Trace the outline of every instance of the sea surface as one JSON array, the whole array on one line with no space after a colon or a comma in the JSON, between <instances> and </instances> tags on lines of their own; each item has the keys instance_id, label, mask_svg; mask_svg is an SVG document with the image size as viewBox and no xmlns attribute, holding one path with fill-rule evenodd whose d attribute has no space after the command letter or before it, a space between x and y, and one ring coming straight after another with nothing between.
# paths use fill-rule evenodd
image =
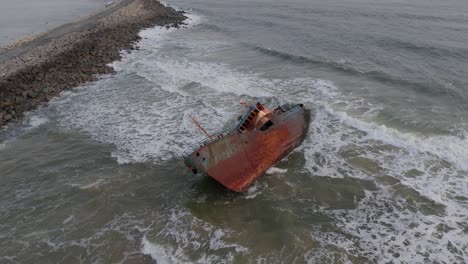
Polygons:
<instances>
[{"instance_id":1,"label":"sea surface","mask_svg":"<svg viewBox=\"0 0 468 264\"><path fill-rule=\"evenodd\" d=\"M95 12L102 8L104 8L107 2L114 2L110 0L0 0L0 47L9 45L27 36L32 36L52 29L59 26Z\"/></svg>"},{"instance_id":2,"label":"sea surface","mask_svg":"<svg viewBox=\"0 0 468 264\"><path fill-rule=\"evenodd\" d=\"M169 4L189 11L188 27L177 29L155 28L142 30L138 50L123 53L123 60L113 63L116 73L62 95L37 111L28 114L21 123L7 127L0 135L0 263L468 263L468 2L455 0L440 1L366 0L298 0L284 1L170 0ZM302 145L274 167L244 194L230 192L208 177L192 174L184 165L181 156L185 149L204 137L190 120L192 113L209 132L230 128L243 110L240 100L264 102L272 107L285 102L304 103L311 111L310 131Z\"/></svg>"}]
</instances>

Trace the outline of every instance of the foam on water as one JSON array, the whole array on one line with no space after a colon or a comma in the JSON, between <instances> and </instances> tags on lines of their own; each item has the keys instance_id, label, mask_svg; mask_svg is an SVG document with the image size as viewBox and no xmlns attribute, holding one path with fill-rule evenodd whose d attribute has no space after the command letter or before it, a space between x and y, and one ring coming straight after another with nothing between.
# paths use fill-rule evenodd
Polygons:
<instances>
[{"instance_id":1,"label":"foam on water","mask_svg":"<svg viewBox=\"0 0 468 264\"><path fill-rule=\"evenodd\" d=\"M462 224L468 221L467 204L453 197L468 197L467 148L466 138L453 136L426 136L400 132L395 129L376 124L369 120L364 121L350 116L344 112L333 108L333 103L341 99L337 96L331 101L323 101L317 105L315 118L311 124L311 131L301 148L306 158L306 168L317 175L340 177L349 176L375 180L378 175L387 175L398 181L395 187L389 187L384 183L378 183L378 192L367 192L366 197L355 210L329 210L328 214L338 221L338 225L345 233L353 235L350 239L335 233L312 232L312 237L321 237L323 241L346 250L351 254L365 255L380 262L387 262L397 258L403 262L416 262L423 263L429 260L448 263L459 262L467 257L466 233L462 230L467 227ZM420 213L424 206L423 202L416 202L417 212L413 211L404 193L400 194L398 189L408 190L414 199L420 196L443 206L443 211ZM353 150L357 158L364 158L372 168L358 167L353 162L353 157L347 157L347 149ZM416 176L407 176L415 171Z\"/></svg>"},{"instance_id":2,"label":"foam on water","mask_svg":"<svg viewBox=\"0 0 468 264\"><path fill-rule=\"evenodd\" d=\"M263 79L254 74L239 72L219 63L191 62L183 58L176 60L160 54L155 46L161 37L161 29L165 32L162 36L171 32L159 28L154 30L154 34L145 33L148 37L140 42L141 50L124 56L119 74L126 77L137 76L145 77L134 84L122 85L118 80L111 78L104 79L90 85L76 94L66 95L74 99L65 99L54 105L64 113L65 125L84 130L97 140L115 145L120 151L112 153L122 163L152 159L167 160L181 155L186 147L201 139L198 130L191 121L190 115L194 114L201 123L211 132L225 128L226 120L234 120L242 108L241 104L233 107L232 103L249 96L271 96L267 89L278 85L286 87L296 82Z\"/></svg>"},{"instance_id":3,"label":"foam on water","mask_svg":"<svg viewBox=\"0 0 468 264\"><path fill-rule=\"evenodd\" d=\"M122 61L114 64L120 75L128 76L134 75L146 78L140 80L140 85L131 89L138 89L137 93L132 92L129 86L114 88L119 80L108 78L89 85L76 94L67 95L55 105L64 112L63 124L86 131L97 140L116 145L119 151L111 154L123 163L153 159L167 160L182 154L185 147L199 140L200 135L190 119L190 114L194 114L210 131L219 131L227 120L236 118L230 103L239 100L235 94L225 96L225 100L219 100L212 94L224 92L213 88L220 88L227 92L229 87L235 91L248 93L247 88L254 80L247 75L243 76L229 70L225 65L189 62L183 59L175 61L158 53L158 46L174 29L156 28L142 31L141 49L131 54L126 54ZM80 102L70 106L69 102Z\"/></svg>"},{"instance_id":4,"label":"foam on water","mask_svg":"<svg viewBox=\"0 0 468 264\"><path fill-rule=\"evenodd\" d=\"M225 238L228 234L229 230L222 230L212 225L194 217L190 213L183 209L170 209L168 223L155 235L157 242L153 242L148 239L148 234L143 237L141 247L142 253L149 255L159 263L230 263L234 260L234 254L243 254L249 251L248 249L238 244L226 242ZM198 257L195 261L192 254L196 252ZM169 241L176 242L177 247L172 246ZM206 255L205 249L212 253ZM194 229L198 230L196 233Z\"/></svg>"},{"instance_id":5,"label":"foam on water","mask_svg":"<svg viewBox=\"0 0 468 264\"><path fill-rule=\"evenodd\" d=\"M98 179L97 181L87 184L68 184L72 187L76 187L83 190L90 189L95 189L100 186L106 183L104 179Z\"/></svg>"},{"instance_id":6,"label":"foam on water","mask_svg":"<svg viewBox=\"0 0 468 264\"><path fill-rule=\"evenodd\" d=\"M314 237L320 237L324 243L331 244L343 249L352 254L364 255L378 262L386 262L398 260L404 263L426 263L430 261L450 263L455 263L466 259L466 236L456 223L464 222L463 217L427 215L404 208L405 200L396 200L393 191L383 188L376 193L367 192L365 199L360 202L358 208L352 211L336 210L331 211L330 215L339 220L338 225L342 231L352 235L351 239L338 233L314 231L310 235Z\"/></svg>"},{"instance_id":7,"label":"foam on water","mask_svg":"<svg viewBox=\"0 0 468 264\"><path fill-rule=\"evenodd\" d=\"M74 215L70 215L69 217L64 220L63 220L62 224L65 225L69 223L74 219Z\"/></svg>"},{"instance_id":8,"label":"foam on water","mask_svg":"<svg viewBox=\"0 0 468 264\"><path fill-rule=\"evenodd\" d=\"M170 33L177 30L179 31L183 29L177 29L173 27L165 28L167 27L155 27L151 28L145 29L139 32L141 39L137 45L140 47L140 50L135 51L130 54L124 51L122 53L123 57L120 61L116 61L110 64L113 68L117 71L125 70L128 66L128 64L131 64L135 56L139 58L143 57L142 55L154 52L161 48L165 43L164 41L170 41ZM192 13L186 13L187 19L184 21L188 24L183 28L187 29L198 25L203 22L205 18L203 16Z\"/></svg>"},{"instance_id":9,"label":"foam on water","mask_svg":"<svg viewBox=\"0 0 468 264\"><path fill-rule=\"evenodd\" d=\"M252 199L263 193L266 188L268 188L267 184L263 182L256 182L251 186L249 187L245 193L245 199Z\"/></svg>"},{"instance_id":10,"label":"foam on water","mask_svg":"<svg viewBox=\"0 0 468 264\"><path fill-rule=\"evenodd\" d=\"M187 44L172 35L178 32L172 29L156 28L143 31L139 50L124 56L122 61L112 64L118 72L114 78L106 78L90 85L75 94L69 94L53 104L63 113L60 121L64 126L85 131L94 139L115 146L116 150L111 154L121 163L171 159L181 155L188 145L198 142L200 134L189 118L193 113L208 131L217 131L234 120L243 107L232 105L243 98L261 97L272 105L286 101L303 103L314 111L309 134L298 150L306 160L304 170L315 176L352 177L370 180L377 183L378 191L368 193L354 210L330 210L326 213L335 220L337 225L348 236L311 230L311 235L350 254L363 255L378 261L388 261L396 256L404 262L423 262L427 260L455 262L466 256L466 237L459 223L467 223L468 212L465 204L453 197L468 197L468 166L468 137L455 135L433 136L402 132L378 123L377 114L383 106L367 104L363 99L341 94L340 90L331 81L302 77L275 79L234 67L224 63L194 60L190 56L198 51L208 52L226 43L210 41ZM173 211L173 216L161 234L168 239L167 243L157 243L148 235L142 239L142 251L159 262L188 262L187 251L199 249L203 245L215 251L222 248L230 248L230 254L222 256L231 261L234 252L247 252L247 248L223 241L229 231L214 228L193 217L187 212ZM426 198L443 206L440 212L428 213L407 209L409 203L397 189L377 178L382 175L392 177L402 186L415 191L417 197ZM184 48L185 55L171 56L161 51L167 45ZM246 199L254 198L265 189L257 183L247 191ZM202 229L211 240L206 241L192 229L194 225ZM217 261L222 259L215 256L203 255L198 262ZM269 173L286 173L272 168ZM441 224L447 226L447 230L439 232ZM407 176L412 171L417 171L416 177ZM407 237L415 237L414 241L404 242ZM358 118L348 113L358 112ZM130 77L133 83L124 83ZM183 219L191 223L179 223ZM365 160L365 164L355 162Z\"/></svg>"},{"instance_id":11,"label":"foam on water","mask_svg":"<svg viewBox=\"0 0 468 264\"><path fill-rule=\"evenodd\" d=\"M287 169L283 169L275 167L272 167L268 169L266 173L267 174L283 174L287 172L289 170Z\"/></svg>"},{"instance_id":12,"label":"foam on water","mask_svg":"<svg viewBox=\"0 0 468 264\"><path fill-rule=\"evenodd\" d=\"M4 149L9 143L13 142L20 136L28 133L42 126L50 121L48 116L43 111L43 107L35 112L26 112L24 118L17 123L13 123L3 128L3 132L0 128L0 133L1 141L3 138L3 142L0 142L0 150ZM10 129L12 127L15 129Z\"/></svg>"},{"instance_id":13,"label":"foam on water","mask_svg":"<svg viewBox=\"0 0 468 264\"><path fill-rule=\"evenodd\" d=\"M38 127L48 122L49 121L48 118L34 115L30 117L29 121L29 125L33 128L34 128Z\"/></svg>"},{"instance_id":14,"label":"foam on water","mask_svg":"<svg viewBox=\"0 0 468 264\"><path fill-rule=\"evenodd\" d=\"M365 131L367 134L366 138L380 140L388 144L419 152L421 153L426 152L434 156L452 163L464 170L468 170L468 138L465 136L426 136L421 134L403 133L393 128L390 128L384 125L380 125L373 123L366 122L350 116L344 112L335 112L335 116L345 123L361 131ZM329 109L329 113L334 111Z\"/></svg>"},{"instance_id":15,"label":"foam on water","mask_svg":"<svg viewBox=\"0 0 468 264\"><path fill-rule=\"evenodd\" d=\"M190 261L187 257L183 256L174 255L171 248L162 246L155 243L149 242L145 235L142 240L142 247L141 252L144 254L148 255L158 263L164 264L169 263L190 263Z\"/></svg>"}]
</instances>

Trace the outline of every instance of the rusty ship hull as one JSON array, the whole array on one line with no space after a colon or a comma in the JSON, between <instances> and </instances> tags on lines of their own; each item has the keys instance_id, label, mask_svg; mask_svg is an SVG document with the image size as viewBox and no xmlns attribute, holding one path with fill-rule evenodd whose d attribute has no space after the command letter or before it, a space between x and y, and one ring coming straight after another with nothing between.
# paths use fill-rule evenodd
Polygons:
<instances>
[{"instance_id":1,"label":"rusty ship hull","mask_svg":"<svg viewBox=\"0 0 468 264\"><path fill-rule=\"evenodd\" d=\"M253 127L249 129L239 125L237 129L217 136L208 143L195 150L185 157L185 164L195 172L201 172L205 173L216 180L229 189L238 192L243 192L255 181L260 177L272 166L278 162L288 154L301 143L308 129L309 119L309 111L301 105L288 106L286 110L279 114L274 112L267 115L262 116L263 126L257 128ZM244 119L247 120L259 109L255 109L250 116Z\"/></svg>"}]
</instances>

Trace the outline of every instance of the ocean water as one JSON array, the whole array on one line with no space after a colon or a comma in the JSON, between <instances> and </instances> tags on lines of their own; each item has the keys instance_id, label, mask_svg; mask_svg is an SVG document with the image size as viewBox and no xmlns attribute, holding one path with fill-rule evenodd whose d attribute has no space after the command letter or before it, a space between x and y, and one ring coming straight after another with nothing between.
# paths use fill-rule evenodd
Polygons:
<instances>
[{"instance_id":1,"label":"ocean water","mask_svg":"<svg viewBox=\"0 0 468 264\"><path fill-rule=\"evenodd\" d=\"M23 0L0 0L0 47L6 46L15 42L27 36L30 36L47 31L91 13L96 12L100 9L105 7L106 3L113 1L101 0L43 0L39 1Z\"/></svg>"},{"instance_id":2,"label":"ocean water","mask_svg":"<svg viewBox=\"0 0 468 264\"><path fill-rule=\"evenodd\" d=\"M171 0L169 4L189 11L188 27L180 29L151 28L142 31L138 50L124 54L122 61L112 63L117 72L64 94L26 117L21 123L2 130L0 147L0 263L468 263L468 22L466 1L321 1L296 0L287 2L255 1ZM310 130L303 144L271 169L244 194L230 192L208 177L191 174L180 157L184 150L203 136L189 120L192 113L209 132L228 128L242 110L240 100L260 100L271 106L286 102L301 102L312 111Z\"/></svg>"}]
</instances>

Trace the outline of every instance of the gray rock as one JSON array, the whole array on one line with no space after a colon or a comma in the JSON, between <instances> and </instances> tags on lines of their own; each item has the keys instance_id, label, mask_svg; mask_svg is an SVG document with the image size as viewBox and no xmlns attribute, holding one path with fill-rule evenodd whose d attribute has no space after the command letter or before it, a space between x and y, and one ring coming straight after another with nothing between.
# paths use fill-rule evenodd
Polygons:
<instances>
[{"instance_id":1,"label":"gray rock","mask_svg":"<svg viewBox=\"0 0 468 264\"><path fill-rule=\"evenodd\" d=\"M33 109L51 99L62 90L71 89L83 83L96 80L96 74L109 74L115 71L106 65L121 58L120 51L124 49L140 49L135 44L140 38L137 33L142 29L156 25L178 27L186 17L173 9L165 7L156 1L148 0L137 0L132 4L126 6L130 15L115 16L111 14L107 17L97 20L95 24L78 31L72 31L56 38L51 43L39 46L30 52L17 58L15 67L6 75L0 77L0 98L4 101L0 103L1 120L0 126L8 121L21 117L24 111ZM134 7L144 5L143 9ZM15 109L17 114L12 114Z\"/></svg>"},{"instance_id":2,"label":"gray rock","mask_svg":"<svg viewBox=\"0 0 468 264\"><path fill-rule=\"evenodd\" d=\"M27 97L31 99L35 97L36 93L35 91L31 89L31 91L30 89L27 93Z\"/></svg>"}]
</instances>

